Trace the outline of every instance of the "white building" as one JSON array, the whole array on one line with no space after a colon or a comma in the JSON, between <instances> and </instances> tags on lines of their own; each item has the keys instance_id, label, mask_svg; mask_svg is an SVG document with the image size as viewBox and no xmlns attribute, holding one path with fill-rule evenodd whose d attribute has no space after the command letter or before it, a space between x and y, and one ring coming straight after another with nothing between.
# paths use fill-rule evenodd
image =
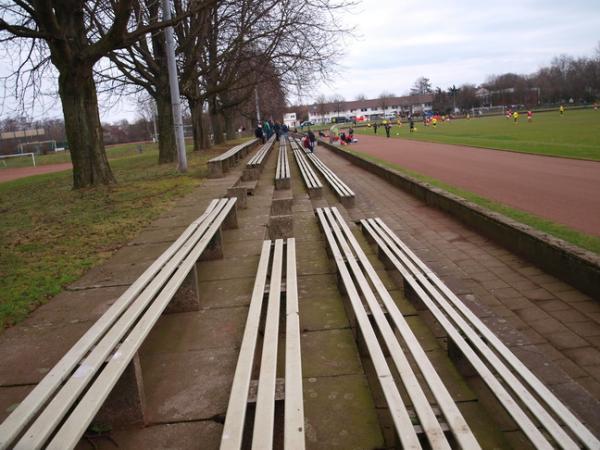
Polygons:
<instances>
[{"instance_id":1,"label":"white building","mask_svg":"<svg viewBox=\"0 0 600 450\"><path fill-rule=\"evenodd\" d=\"M283 123L290 128L298 126L299 124L297 121L297 117L295 112L291 112L293 113L288 113L284 114L283 119Z\"/></svg>"},{"instance_id":2,"label":"white building","mask_svg":"<svg viewBox=\"0 0 600 450\"><path fill-rule=\"evenodd\" d=\"M363 100L336 102L337 103L315 104L309 106L309 121L316 123L331 123L338 117L343 118L347 121L351 121L355 120L358 122L389 118L411 114L419 115L432 110L433 94L421 94L401 97L393 97Z\"/></svg>"}]
</instances>

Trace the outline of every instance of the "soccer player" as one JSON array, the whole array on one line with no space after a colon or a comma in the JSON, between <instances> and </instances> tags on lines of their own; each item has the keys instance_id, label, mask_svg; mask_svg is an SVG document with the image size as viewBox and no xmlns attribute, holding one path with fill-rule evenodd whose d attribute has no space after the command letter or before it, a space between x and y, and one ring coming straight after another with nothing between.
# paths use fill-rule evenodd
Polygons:
<instances>
[{"instance_id":1,"label":"soccer player","mask_svg":"<svg viewBox=\"0 0 600 450\"><path fill-rule=\"evenodd\" d=\"M563 105L561 103L559 110L561 116L563 115L565 110Z\"/></svg>"},{"instance_id":2,"label":"soccer player","mask_svg":"<svg viewBox=\"0 0 600 450\"><path fill-rule=\"evenodd\" d=\"M530 124L532 122L532 118L533 114L531 110L528 110L527 115L527 119Z\"/></svg>"}]
</instances>

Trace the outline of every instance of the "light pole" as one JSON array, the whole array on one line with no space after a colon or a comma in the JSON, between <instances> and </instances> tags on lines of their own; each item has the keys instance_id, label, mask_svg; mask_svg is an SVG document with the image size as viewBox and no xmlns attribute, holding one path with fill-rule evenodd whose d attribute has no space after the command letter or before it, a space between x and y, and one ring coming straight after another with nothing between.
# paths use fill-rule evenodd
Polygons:
<instances>
[{"instance_id":1,"label":"light pole","mask_svg":"<svg viewBox=\"0 0 600 450\"><path fill-rule=\"evenodd\" d=\"M181 104L176 63L175 58L175 46L172 26L169 26L164 29L165 36L167 64L170 88L171 101L173 112L173 120L177 150L178 160L178 171L183 172L187 172L187 158L186 154L181 109ZM170 0L162 0L163 10L163 20L167 21L171 20Z\"/></svg>"}]
</instances>

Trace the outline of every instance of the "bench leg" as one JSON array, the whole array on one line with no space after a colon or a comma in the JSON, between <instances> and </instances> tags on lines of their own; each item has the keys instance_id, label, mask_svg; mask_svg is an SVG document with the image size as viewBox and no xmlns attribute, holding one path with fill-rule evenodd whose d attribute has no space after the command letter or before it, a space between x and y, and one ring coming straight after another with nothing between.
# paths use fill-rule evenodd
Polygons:
<instances>
[{"instance_id":1,"label":"bench leg","mask_svg":"<svg viewBox=\"0 0 600 450\"><path fill-rule=\"evenodd\" d=\"M223 165L222 161L215 161L213 162L208 162L208 178L219 178L224 176Z\"/></svg>"},{"instance_id":2,"label":"bench leg","mask_svg":"<svg viewBox=\"0 0 600 450\"><path fill-rule=\"evenodd\" d=\"M222 228L226 230L229 229L237 229L238 227L237 214L237 202L235 203L223 222Z\"/></svg>"},{"instance_id":3,"label":"bench leg","mask_svg":"<svg viewBox=\"0 0 600 450\"><path fill-rule=\"evenodd\" d=\"M177 313L193 311L197 311L200 309L199 290L196 264L194 266L181 285L178 290L165 309L165 314Z\"/></svg>"},{"instance_id":4,"label":"bench leg","mask_svg":"<svg viewBox=\"0 0 600 450\"><path fill-rule=\"evenodd\" d=\"M293 221L293 215L282 215L280 216L270 216L269 221L268 230L270 239L286 239L292 237L294 232Z\"/></svg>"},{"instance_id":5,"label":"bench leg","mask_svg":"<svg viewBox=\"0 0 600 450\"><path fill-rule=\"evenodd\" d=\"M104 425L110 425L113 429L122 428L133 425L143 425L145 422L144 418L145 412L145 400L141 368L138 354L137 353L129 364L114 387L96 416L93 422Z\"/></svg>"},{"instance_id":6,"label":"bench leg","mask_svg":"<svg viewBox=\"0 0 600 450\"><path fill-rule=\"evenodd\" d=\"M202 254L199 259L201 261L210 261L223 258L223 242L222 231L219 229L215 234Z\"/></svg>"},{"instance_id":7,"label":"bench leg","mask_svg":"<svg viewBox=\"0 0 600 450\"><path fill-rule=\"evenodd\" d=\"M247 207L247 200L248 196L247 193L247 189L243 187L234 186L227 189L227 197L231 198L236 197L237 199L236 206L237 208L246 209Z\"/></svg>"}]
</instances>

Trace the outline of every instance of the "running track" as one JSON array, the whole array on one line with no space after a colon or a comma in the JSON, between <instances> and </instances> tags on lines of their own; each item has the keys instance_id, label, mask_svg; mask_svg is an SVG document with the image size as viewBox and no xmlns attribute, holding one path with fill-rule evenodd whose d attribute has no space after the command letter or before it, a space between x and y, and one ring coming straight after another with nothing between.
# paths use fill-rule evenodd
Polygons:
<instances>
[{"instance_id":1,"label":"running track","mask_svg":"<svg viewBox=\"0 0 600 450\"><path fill-rule=\"evenodd\" d=\"M68 170L72 168L72 163L62 163L60 164L45 165L41 166L4 169L0 168L0 183L17 179L41 174L50 173Z\"/></svg>"},{"instance_id":2,"label":"running track","mask_svg":"<svg viewBox=\"0 0 600 450\"><path fill-rule=\"evenodd\" d=\"M359 142L351 145L353 149L399 165L405 168L488 198L590 234L600 236L600 162L558 158L450 145L364 135L357 135Z\"/></svg>"}]
</instances>

